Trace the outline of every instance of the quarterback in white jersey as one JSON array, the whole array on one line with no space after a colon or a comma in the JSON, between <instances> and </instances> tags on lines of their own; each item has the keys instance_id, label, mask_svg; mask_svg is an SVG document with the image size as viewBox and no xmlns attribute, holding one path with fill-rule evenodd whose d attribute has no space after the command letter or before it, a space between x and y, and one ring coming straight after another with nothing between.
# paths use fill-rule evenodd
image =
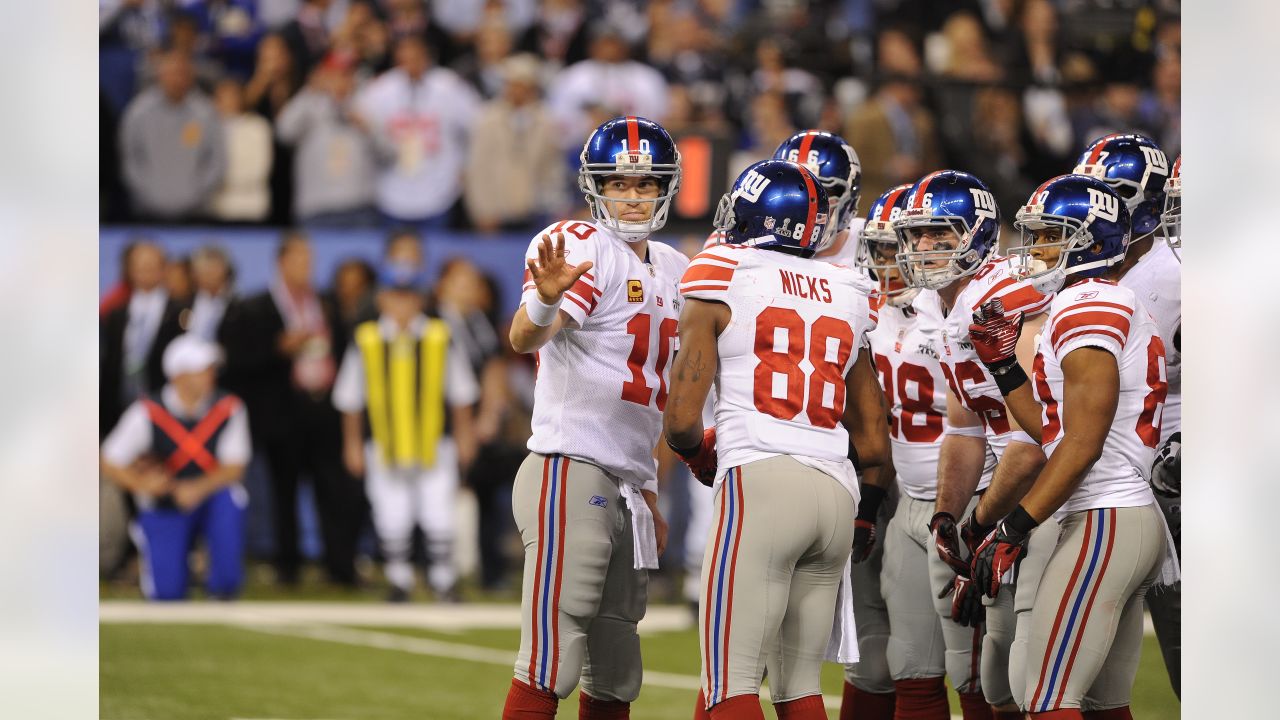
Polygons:
<instances>
[{"instance_id":1,"label":"quarterback in white jersey","mask_svg":"<svg viewBox=\"0 0 1280 720\"><path fill-rule=\"evenodd\" d=\"M539 354L529 454L516 476L512 505L525 547L521 641L503 718L553 718L559 701L581 684L579 717L624 718L640 690L642 671L637 626L647 602L647 570L655 568L666 541L666 524L658 511L654 451L667 398L667 367L674 352L679 308L678 281L688 261L676 249L648 240L651 233L662 226L679 185L679 154L668 133L655 123L638 117L619 117L600 126L584 145L579 183L593 214L593 222L564 221L554 224L530 244L523 302L512 322L510 337L514 350Z\"/></svg>"},{"instance_id":2,"label":"quarterback in white jersey","mask_svg":"<svg viewBox=\"0 0 1280 720\"><path fill-rule=\"evenodd\" d=\"M855 270L811 260L825 233L829 207L825 190L805 166L775 159L750 166L721 201L716 226L727 231L729 244L702 251L690 264L682 280L681 347L673 366L671 397L663 420L668 444L702 477L714 467L716 516L703 559L699 627L702 656L701 711L728 717L762 718L758 694L767 667L773 702L782 718L824 716L819 675L824 657L847 662L858 658L851 604L838 601L848 571L859 493L858 478L849 459L851 438L860 460L864 482L875 482L888 445L882 400L865 342L876 319L863 281ZM702 407L714 383L716 388L715 428L703 430Z\"/></svg>"},{"instance_id":3,"label":"quarterback in white jersey","mask_svg":"<svg viewBox=\"0 0 1280 720\"><path fill-rule=\"evenodd\" d=\"M1173 579L1178 573L1164 523L1146 479L1158 443L1166 386L1164 346L1154 323L1134 291L1114 284L1129 239L1130 215L1117 193L1097 178L1067 174L1041 184L1018 213L1016 223L1027 242L1015 250L1024 261L1025 280L1056 294L1040 337L1031 380L1012 354L1020 332L1021 315L987 302L972 317L970 334L982 361L994 375L1010 410L1045 447L1049 460L1020 501L978 548L972 566L974 582L992 597L999 589L1001 575L1013 568L1026 550L1029 535L1042 521L1058 518L1059 538L1035 586L1019 579L1018 600L1035 593L1027 626L1023 710L1066 718L1103 710L1125 718L1141 641L1142 601L1147 588L1159 578Z\"/></svg>"}]
</instances>

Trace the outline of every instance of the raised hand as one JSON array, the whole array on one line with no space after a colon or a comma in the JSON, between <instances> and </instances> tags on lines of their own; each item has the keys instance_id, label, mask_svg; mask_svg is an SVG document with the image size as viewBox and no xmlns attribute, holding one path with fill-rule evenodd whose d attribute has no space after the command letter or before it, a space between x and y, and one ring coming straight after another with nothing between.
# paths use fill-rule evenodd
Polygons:
<instances>
[{"instance_id":1,"label":"raised hand","mask_svg":"<svg viewBox=\"0 0 1280 720\"><path fill-rule=\"evenodd\" d=\"M544 304L551 305L559 302L565 292L573 286L594 264L590 261L586 261L576 266L567 262L563 233L556 233L554 247L550 236L544 234L542 242L538 249L538 260L527 259L527 266L536 285L539 298Z\"/></svg>"}]
</instances>

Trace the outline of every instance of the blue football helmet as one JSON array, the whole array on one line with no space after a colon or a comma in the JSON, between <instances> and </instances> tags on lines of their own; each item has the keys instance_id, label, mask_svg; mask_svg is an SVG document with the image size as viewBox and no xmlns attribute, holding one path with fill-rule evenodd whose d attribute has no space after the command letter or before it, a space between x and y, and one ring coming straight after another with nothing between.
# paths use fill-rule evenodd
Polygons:
<instances>
[{"instance_id":1,"label":"blue football helmet","mask_svg":"<svg viewBox=\"0 0 1280 720\"><path fill-rule=\"evenodd\" d=\"M1077 174L1057 176L1044 183L1032 193L1026 204L1017 212L1014 225L1022 233L1022 244L1010 250L1020 261L1019 276L1032 282L1038 291L1046 294L1059 291L1070 276L1072 280L1098 277L1124 259L1130 235L1130 213L1119 193L1106 183L1094 177ZM1042 258L1046 250L1059 249L1056 259L1051 262ZM1041 235L1038 240L1034 233L1046 230L1057 237Z\"/></svg>"},{"instance_id":2,"label":"blue football helmet","mask_svg":"<svg viewBox=\"0 0 1280 720\"><path fill-rule=\"evenodd\" d=\"M678 192L681 176L679 151L669 134L658 124L641 117L627 116L612 119L599 126L588 139L581 153L578 186L585 196L593 218L598 223L613 230L629 242L642 240L665 225L672 200ZM653 212L646 222L627 222L616 218L609 208L614 201L602 195L602 182L607 176L632 175L657 178L660 189L657 198L630 200L626 202L654 204Z\"/></svg>"},{"instance_id":3,"label":"blue football helmet","mask_svg":"<svg viewBox=\"0 0 1280 720\"><path fill-rule=\"evenodd\" d=\"M816 130L806 130L795 134L779 145L772 159L799 163L803 165L817 177L827 192L830 204L827 234L818 245L818 251L829 245L836 234L847 227L851 219L856 215L860 200L861 182L861 168L856 152L843 138L832 133Z\"/></svg>"},{"instance_id":4,"label":"blue football helmet","mask_svg":"<svg viewBox=\"0 0 1280 720\"><path fill-rule=\"evenodd\" d=\"M1166 155L1151 139L1138 134L1111 134L1094 141L1081 155L1073 172L1095 177L1110 185L1124 201L1132 217L1132 238L1141 238L1155 231L1159 225L1164 202L1164 186L1169 173L1169 165Z\"/></svg>"},{"instance_id":5,"label":"blue football helmet","mask_svg":"<svg viewBox=\"0 0 1280 720\"><path fill-rule=\"evenodd\" d=\"M1174 162L1169 178L1165 184L1165 201L1161 219L1161 225L1166 241L1174 252L1175 257L1180 261L1181 235L1181 155Z\"/></svg>"},{"instance_id":6,"label":"blue football helmet","mask_svg":"<svg viewBox=\"0 0 1280 720\"><path fill-rule=\"evenodd\" d=\"M926 175L913 185L897 220L892 225L899 242L898 262L906 282L911 287L938 289L977 272L996 252L999 238L1000 214L994 197L983 181L968 173L955 170L941 170ZM951 230L955 236L954 242L947 239L937 241L950 246L919 250L919 241L932 230Z\"/></svg>"},{"instance_id":7,"label":"blue football helmet","mask_svg":"<svg viewBox=\"0 0 1280 720\"><path fill-rule=\"evenodd\" d=\"M751 165L737 178L730 192L722 196L715 215L715 228L725 232L727 244L738 244L771 249L807 258L813 255L824 235L828 220L828 195L813 173L800 164L778 160L766 160Z\"/></svg>"},{"instance_id":8,"label":"blue football helmet","mask_svg":"<svg viewBox=\"0 0 1280 720\"><path fill-rule=\"evenodd\" d=\"M919 292L919 288L908 287L902 279L902 273L896 259L898 248L897 237L893 229L893 221L897 219L906 203L912 184L903 184L894 187L882 194L871 206L857 241L854 266L865 271L876 281L879 294L885 297L889 304L900 307L909 304Z\"/></svg>"}]
</instances>

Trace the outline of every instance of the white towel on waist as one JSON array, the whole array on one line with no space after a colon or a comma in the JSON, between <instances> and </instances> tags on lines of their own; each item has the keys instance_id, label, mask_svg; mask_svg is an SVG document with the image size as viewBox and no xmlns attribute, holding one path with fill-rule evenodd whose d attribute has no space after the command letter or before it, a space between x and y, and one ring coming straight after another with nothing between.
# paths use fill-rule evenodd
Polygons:
<instances>
[{"instance_id":1,"label":"white towel on waist","mask_svg":"<svg viewBox=\"0 0 1280 720\"><path fill-rule=\"evenodd\" d=\"M658 557L655 525L653 516L639 489L627 482L619 482L620 490L631 512L632 522L634 569L658 569Z\"/></svg>"},{"instance_id":2,"label":"white towel on waist","mask_svg":"<svg viewBox=\"0 0 1280 720\"><path fill-rule=\"evenodd\" d=\"M851 578L851 560L847 560L843 572L838 590L832 629L825 655L826 661L846 664L856 663L860 658L853 605Z\"/></svg>"}]
</instances>

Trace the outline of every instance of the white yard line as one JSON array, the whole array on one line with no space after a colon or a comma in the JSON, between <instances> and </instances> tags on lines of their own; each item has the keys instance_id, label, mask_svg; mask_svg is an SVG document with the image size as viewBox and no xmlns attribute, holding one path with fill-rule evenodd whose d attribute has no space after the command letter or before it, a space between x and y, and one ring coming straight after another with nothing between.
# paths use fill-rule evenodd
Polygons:
<instances>
[{"instance_id":1,"label":"white yard line","mask_svg":"<svg viewBox=\"0 0 1280 720\"><path fill-rule=\"evenodd\" d=\"M454 632L471 629L518 629L520 622L519 606L515 604L469 604L447 605L412 604L398 605L371 603L251 601L225 602L152 603L141 601L111 600L99 602L100 623L219 624L265 623L272 624L321 623L378 627L410 627L445 632ZM639 629L641 634L687 630L695 626L687 606L655 605L649 607ZM1154 638L1154 629L1149 615L1144 614L1144 635Z\"/></svg>"}]
</instances>

